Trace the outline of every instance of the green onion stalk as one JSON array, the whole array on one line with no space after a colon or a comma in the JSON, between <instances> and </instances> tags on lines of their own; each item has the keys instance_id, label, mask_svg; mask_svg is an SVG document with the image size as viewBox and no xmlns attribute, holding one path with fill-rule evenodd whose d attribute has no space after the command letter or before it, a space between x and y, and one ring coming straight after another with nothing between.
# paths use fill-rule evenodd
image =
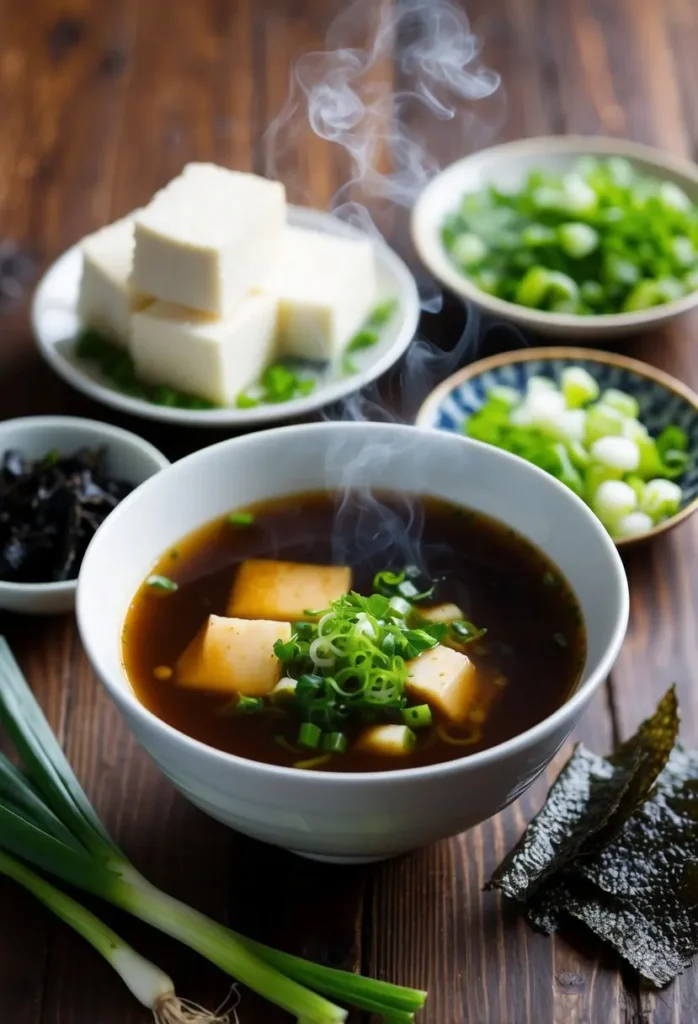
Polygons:
<instances>
[{"instance_id":1,"label":"green onion stalk","mask_svg":"<svg viewBox=\"0 0 698 1024\"><path fill-rule=\"evenodd\" d=\"M189 946L236 979L307 1024L341 1024L347 1017L346 1011L328 1000L335 998L379 1015L392 1024L413 1020L413 1014L424 1005L426 993L324 967L247 939L152 886L132 865L99 820L23 676L4 638L0 638L0 717L24 764L27 774L0 758L0 846L11 855L61 879L64 883L99 896Z\"/></svg>"},{"instance_id":2,"label":"green onion stalk","mask_svg":"<svg viewBox=\"0 0 698 1024\"><path fill-rule=\"evenodd\" d=\"M176 996L172 980L161 970L139 954L96 916L10 855L0 849L0 873L13 880L30 892L58 917L71 927L96 949L114 969L137 1000L152 1011L156 1024L228 1024L229 1016L223 1013L210 1013L194 1004L181 1000Z\"/></svg>"}]
</instances>

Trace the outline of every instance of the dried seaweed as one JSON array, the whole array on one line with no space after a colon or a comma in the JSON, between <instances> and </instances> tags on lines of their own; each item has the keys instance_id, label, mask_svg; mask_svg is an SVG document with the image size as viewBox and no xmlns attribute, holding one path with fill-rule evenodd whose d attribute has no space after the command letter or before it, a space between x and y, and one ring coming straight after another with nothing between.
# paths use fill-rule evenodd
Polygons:
<instances>
[{"instance_id":1,"label":"dried seaweed","mask_svg":"<svg viewBox=\"0 0 698 1024\"><path fill-rule=\"evenodd\" d=\"M676 741L679 714L673 686L650 719L609 758L599 758L578 746L549 793L547 803L492 878L490 885L525 904L529 922L549 933L577 918L599 937L612 945L641 975L658 987L667 983L688 965L698 949L698 753L685 751Z\"/></svg>"},{"instance_id":2,"label":"dried seaweed","mask_svg":"<svg viewBox=\"0 0 698 1024\"><path fill-rule=\"evenodd\" d=\"M62 456L54 451L37 460L28 459L20 451L5 451L0 468L0 579L20 583L57 582L76 578L89 541L109 513L132 489L132 484L109 478L104 469L106 452L83 449L71 455Z\"/></svg>"},{"instance_id":3,"label":"dried seaweed","mask_svg":"<svg viewBox=\"0 0 698 1024\"><path fill-rule=\"evenodd\" d=\"M560 871L573 861L590 838L609 821L628 787L637 761L632 761L629 766L616 766L578 744L551 788L543 808L531 822L518 843L501 864L485 888L499 888L508 896L527 903L549 876Z\"/></svg>"}]
</instances>

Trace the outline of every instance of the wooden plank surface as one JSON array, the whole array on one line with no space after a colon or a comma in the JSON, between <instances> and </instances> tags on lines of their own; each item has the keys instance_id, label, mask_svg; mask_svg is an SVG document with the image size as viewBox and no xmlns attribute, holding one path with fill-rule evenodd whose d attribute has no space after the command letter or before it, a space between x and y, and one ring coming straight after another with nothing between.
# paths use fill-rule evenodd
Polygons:
<instances>
[{"instance_id":1,"label":"wooden plank surface","mask_svg":"<svg viewBox=\"0 0 698 1024\"><path fill-rule=\"evenodd\" d=\"M481 894L482 884L538 806L565 753L516 805L472 832L377 868L343 870L312 865L234 835L184 802L138 749L90 672L70 617L34 622L2 616L0 622L99 812L135 861L153 881L238 929L314 958L431 989L423 1024L686 1024L698 1015L698 972L692 969L660 995L647 995L610 954L577 935L571 942L534 935L497 896ZM265 131L285 104L293 61L322 47L334 17L343 19L332 46L367 45L366 18L406 11L406 3L362 3L350 18L342 0L200 0L196 3L120 0L97 5L85 0L0 0L0 236L12 238L34 256L38 271L87 231L134 208L192 158L262 171L276 165L295 200L327 206L352 174L348 150L311 135L303 111ZM466 12L485 42L484 57L502 76L502 90L445 124L411 113L433 157L445 159L511 136L574 131L625 135L692 156L698 149L698 109L695 104L698 9L690 0L470 0ZM698 706L693 685L697 652L698 525L693 520L627 560L632 592L630 633L612 678L589 710L577 734L601 753L633 728L672 681L679 683L686 739L698 743ZM0 893L0 1019L17 1024L138 1024L148 1019L111 972L84 944L13 887L1 884ZM171 430L112 414L70 391L42 365L31 344L26 302L0 312L0 417L56 411L98 417L138 430L174 457L224 435ZM229 982L192 953L109 910L107 918L175 977L181 993L212 1007L225 997ZM634 340L627 349L698 387L698 365L693 355L697 320L688 317L669 331ZM369 72L374 91L406 88L404 53L415 27L392 23ZM462 331L463 311L449 301L440 316L424 316L424 331L448 350ZM241 1024L280 1024L285 1018L245 992ZM382 205L400 241L404 241L404 213ZM383 134L392 111L389 103L376 108L376 134ZM375 166L391 171L386 149L375 153ZM348 198L360 201L365 182L351 187ZM437 374L447 369L447 356L429 364ZM476 337L468 357L483 347Z\"/></svg>"}]
</instances>

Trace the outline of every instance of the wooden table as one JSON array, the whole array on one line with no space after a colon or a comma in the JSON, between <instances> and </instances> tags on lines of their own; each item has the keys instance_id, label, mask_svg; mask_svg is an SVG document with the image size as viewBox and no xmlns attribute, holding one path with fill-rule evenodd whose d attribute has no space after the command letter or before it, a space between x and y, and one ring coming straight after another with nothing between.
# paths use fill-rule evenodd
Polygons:
<instances>
[{"instance_id":1,"label":"wooden table","mask_svg":"<svg viewBox=\"0 0 698 1024\"><path fill-rule=\"evenodd\" d=\"M481 894L483 883L539 804L561 760L514 807L469 833L378 868L339 870L310 864L237 836L187 804L141 753L89 669L71 617L32 621L3 617L0 622L99 812L141 869L161 886L238 929L305 955L431 990L423 1024L687 1024L698 1016L698 970L690 971L661 994L646 993L613 956L576 935L568 941L534 934L497 896ZM33 252L40 268L85 233L140 204L192 159L211 159L231 166L264 170L270 152L262 132L284 103L292 59L321 46L330 21L346 4L329 0L110 0L1 0L0 10L0 232ZM693 0L469 0L469 16L485 40L485 58L503 74L503 91L473 108L476 119L458 136L448 122L425 122L434 154L450 157L507 137L570 132L620 134L690 156L698 145L698 9ZM698 742L698 702L694 695L698 585L698 518L626 561L633 596L629 634L616 669L583 721L578 735L600 752L633 729L673 679L679 683L685 739ZM0 1019L12 1024L140 1024L148 1018L94 952L14 886L0 884ZM0 416L66 412L124 421L78 396L51 375L33 349L25 303L0 313ZM288 141L278 163L294 198L325 206L349 170L345 152L306 133ZM227 993L228 980L192 953L107 909L104 916L176 978L179 991L211 1007ZM629 350L698 387L694 318L687 318L669 331L634 340ZM164 430L143 420L127 422L174 457L223 435ZM410 38L403 33L372 71L376 82L401 83L401 55ZM449 305L440 317L425 317L425 328L449 347L461 329L458 314ZM240 1015L243 1024L270 1024L287 1019L245 992Z\"/></svg>"}]
</instances>

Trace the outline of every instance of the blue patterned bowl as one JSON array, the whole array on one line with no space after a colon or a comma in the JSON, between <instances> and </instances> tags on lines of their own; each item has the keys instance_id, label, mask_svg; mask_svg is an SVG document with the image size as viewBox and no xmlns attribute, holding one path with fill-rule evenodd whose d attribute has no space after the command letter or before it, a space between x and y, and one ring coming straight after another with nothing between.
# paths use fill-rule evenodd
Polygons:
<instances>
[{"instance_id":1,"label":"blue patterned bowl","mask_svg":"<svg viewBox=\"0 0 698 1024\"><path fill-rule=\"evenodd\" d=\"M416 424L423 428L462 433L465 421L484 404L488 393L494 386L507 385L523 393L531 376L548 376L559 382L561 371L569 365L583 366L598 382L601 389L616 388L633 395L639 403L641 420L655 437L669 423L681 427L689 437L691 458L687 471L679 481L683 492L682 506L678 513L642 535L617 541L617 546L624 548L651 538L672 528L698 509L698 395L675 378L643 362L611 353L593 352L586 348L554 347L511 351L478 361L464 368L440 384L427 399L418 413Z\"/></svg>"}]
</instances>

